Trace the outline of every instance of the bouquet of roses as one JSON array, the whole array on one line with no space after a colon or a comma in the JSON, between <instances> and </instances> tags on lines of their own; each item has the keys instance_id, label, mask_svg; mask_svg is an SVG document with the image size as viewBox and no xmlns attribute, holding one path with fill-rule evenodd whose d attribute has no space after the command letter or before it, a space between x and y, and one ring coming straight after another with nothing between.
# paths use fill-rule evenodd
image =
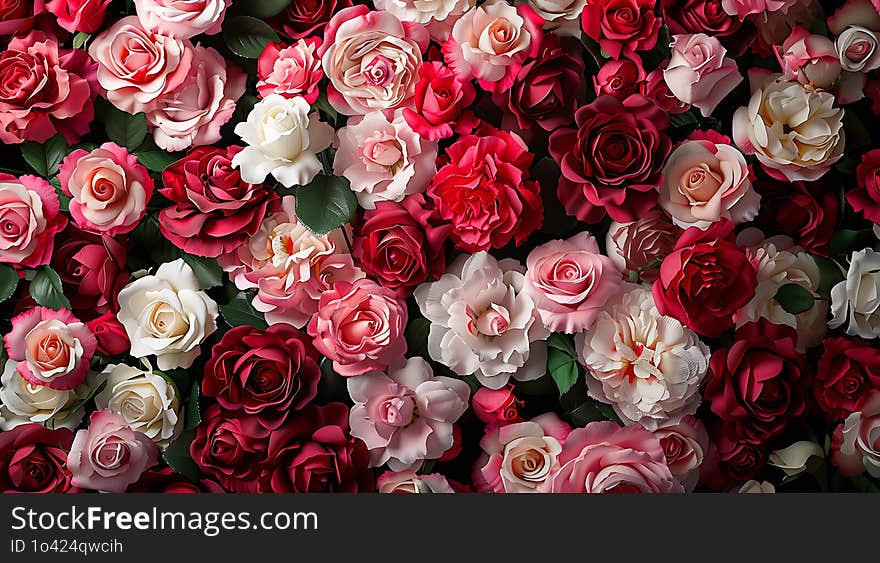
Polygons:
<instances>
[{"instance_id":1,"label":"bouquet of roses","mask_svg":"<svg viewBox=\"0 0 880 563\"><path fill-rule=\"evenodd\" d=\"M871 137L880 112L880 2L874 0L246 0L0 0L0 254L0 490L11 492L669 492L878 491L880 460L880 155Z\"/></svg>"}]
</instances>

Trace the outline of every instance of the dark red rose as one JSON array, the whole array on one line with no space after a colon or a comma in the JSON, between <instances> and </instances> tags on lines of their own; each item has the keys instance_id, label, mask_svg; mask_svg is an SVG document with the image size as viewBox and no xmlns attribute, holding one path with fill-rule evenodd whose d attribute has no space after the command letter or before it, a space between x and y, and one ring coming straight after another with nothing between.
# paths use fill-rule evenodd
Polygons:
<instances>
[{"instance_id":1,"label":"dark red rose","mask_svg":"<svg viewBox=\"0 0 880 563\"><path fill-rule=\"evenodd\" d=\"M742 24L738 17L730 15L723 9L721 0L660 0L660 9L671 34L689 34L704 33L719 38L729 36L737 32Z\"/></svg>"},{"instance_id":2,"label":"dark red rose","mask_svg":"<svg viewBox=\"0 0 880 563\"><path fill-rule=\"evenodd\" d=\"M430 279L436 279L445 272L445 261L443 245L451 229L451 225L438 223L428 202L422 194L407 196L402 202L378 201L374 210L367 210L354 228L353 253L356 262L367 275L378 281L380 285L396 291L401 297L408 297L416 286Z\"/></svg>"},{"instance_id":3,"label":"dark red rose","mask_svg":"<svg viewBox=\"0 0 880 563\"><path fill-rule=\"evenodd\" d=\"M433 61L422 64L419 71L413 99L414 109L403 109L403 116L412 129L427 139L436 140L451 137L454 133L468 134L480 123L469 108L477 95L471 81L463 81L458 78L451 68L440 62Z\"/></svg>"},{"instance_id":4,"label":"dark red rose","mask_svg":"<svg viewBox=\"0 0 880 563\"><path fill-rule=\"evenodd\" d=\"M846 193L846 200L854 210L863 214L866 219L874 223L880 223L880 149L874 149L864 154L856 170L857 187Z\"/></svg>"},{"instance_id":5,"label":"dark red rose","mask_svg":"<svg viewBox=\"0 0 880 563\"><path fill-rule=\"evenodd\" d=\"M640 50L650 50L656 45L659 31L662 25L662 18L655 13L655 0L591 0L583 10L581 16L582 27L586 35L598 43L611 58L618 59L623 53L631 55Z\"/></svg>"},{"instance_id":6,"label":"dark red rose","mask_svg":"<svg viewBox=\"0 0 880 563\"><path fill-rule=\"evenodd\" d=\"M733 327L733 314L753 298L756 286L756 272L744 251L735 244L732 238L733 224L726 220L714 223L706 232L692 226L681 235L672 253L665 257L660 267L659 277L653 284L653 296L660 313L674 317L702 336L716 337Z\"/></svg>"},{"instance_id":7,"label":"dark red rose","mask_svg":"<svg viewBox=\"0 0 880 563\"><path fill-rule=\"evenodd\" d=\"M232 327L212 349L211 357L206 364L201 389L204 396L215 397L222 407L231 410L243 409L247 414L257 414L267 409L284 412L301 409L315 397L321 374L318 364L320 357L311 342L311 337L286 324L274 324L265 331L246 325Z\"/></svg>"},{"instance_id":8,"label":"dark red rose","mask_svg":"<svg viewBox=\"0 0 880 563\"><path fill-rule=\"evenodd\" d=\"M25 33L33 27L34 21L34 17L45 11L45 0L0 0L0 35L13 35Z\"/></svg>"},{"instance_id":9,"label":"dark red rose","mask_svg":"<svg viewBox=\"0 0 880 563\"><path fill-rule=\"evenodd\" d=\"M162 210L159 217L160 230L174 245L191 254L212 258L229 253L240 246L257 231L271 202L277 199L275 192L262 184L256 185L243 182L238 169L233 168L231 161L235 154L241 151L241 147L232 146L227 149L212 147L200 147L193 150L185 157L164 170L161 177L165 186L158 191L177 205Z\"/></svg>"},{"instance_id":10,"label":"dark red rose","mask_svg":"<svg viewBox=\"0 0 880 563\"><path fill-rule=\"evenodd\" d=\"M740 440L762 443L780 433L789 421L803 414L806 406L805 391L809 381L805 371L804 356L796 350L797 331L786 325L776 325L763 318L756 322L749 323L736 330L734 343L728 348L717 348L710 360L710 377L704 392L704 399L711 402L711 409Z\"/></svg>"},{"instance_id":11,"label":"dark red rose","mask_svg":"<svg viewBox=\"0 0 880 563\"><path fill-rule=\"evenodd\" d=\"M261 490L265 492L286 493L329 492L372 492L375 488L374 476L369 468L369 455L363 442L353 439L349 433L348 416L348 407L341 403L332 403L321 407L313 405L297 414L283 426L272 433L269 444L267 466L261 477Z\"/></svg>"},{"instance_id":12,"label":"dark red rose","mask_svg":"<svg viewBox=\"0 0 880 563\"><path fill-rule=\"evenodd\" d=\"M325 26L334 14L345 8L352 6L352 0L297 0L290 3L284 11L269 20L270 25L278 32L293 40L321 34Z\"/></svg>"},{"instance_id":13,"label":"dark red rose","mask_svg":"<svg viewBox=\"0 0 880 563\"><path fill-rule=\"evenodd\" d=\"M712 459L701 473L701 480L703 484L714 490L727 490L753 478L760 471L764 468L767 458L767 447L762 444L756 444L740 439L728 428L718 424L710 431L713 444L713 452Z\"/></svg>"},{"instance_id":14,"label":"dark red rose","mask_svg":"<svg viewBox=\"0 0 880 563\"><path fill-rule=\"evenodd\" d=\"M855 337L830 337L823 341L824 349L818 362L816 376L812 386L813 396L819 409L830 422L846 418L849 414L860 411L866 397L872 389L880 389L880 351L869 342Z\"/></svg>"},{"instance_id":15,"label":"dark red rose","mask_svg":"<svg viewBox=\"0 0 880 563\"><path fill-rule=\"evenodd\" d=\"M605 63L593 78L594 88L597 96L605 94L610 95L622 100L639 91L640 85L646 80L646 75L640 61L627 58L612 60Z\"/></svg>"},{"instance_id":16,"label":"dark red rose","mask_svg":"<svg viewBox=\"0 0 880 563\"><path fill-rule=\"evenodd\" d=\"M72 444L73 434L70 430L64 429L50 430L39 424L29 423L0 433L0 493L54 493L75 492L71 485L71 475L66 466L68 452Z\"/></svg>"},{"instance_id":17,"label":"dark red rose","mask_svg":"<svg viewBox=\"0 0 880 563\"><path fill-rule=\"evenodd\" d=\"M90 320L109 312L118 311L117 297L119 292L129 280L129 273L125 269L127 253L124 244L110 236L103 236L87 233L69 224L57 239L55 250L52 257L51 264L61 278L65 295L69 296L73 312L81 319Z\"/></svg>"},{"instance_id":18,"label":"dark red rose","mask_svg":"<svg viewBox=\"0 0 880 563\"><path fill-rule=\"evenodd\" d=\"M606 212L616 221L629 222L643 216L658 204L656 188L662 181L661 170L665 160L671 151L672 143L663 131L669 124L668 115L655 104L641 95L635 94L622 101L610 95L601 95L593 102L577 110L575 117L577 129L560 129L552 134L549 141L550 152L562 170L557 194L569 214L585 222L595 223L602 219Z\"/></svg>"},{"instance_id":19,"label":"dark red rose","mask_svg":"<svg viewBox=\"0 0 880 563\"><path fill-rule=\"evenodd\" d=\"M284 419L249 415L242 411L224 411L218 404L213 404L202 413L202 419L197 428L196 436L190 446L190 454L203 473L215 479L227 490L240 493L252 493L259 492L258 478L266 459L270 435Z\"/></svg>"},{"instance_id":20,"label":"dark red rose","mask_svg":"<svg viewBox=\"0 0 880 563\"><path fill-rule=\"evenodd\" d=\"M827 256L829 252L828 244L835 230L839 209L839 197L822 182L780 182L773 180L761 180L754 184L757 192L761 195L761 206L754 224L768 236L780 234L790 236L796 244L811 253Z\"/></svg>"},{"instance_id":21,"label":"dark red rose","mask_svg":"<svg viewBox=\"0 0 880 563\"><path fill-rule=\"evenodd\" d=\"M427 195L432 199L441 218L452 225L450 236L458 249L472 253L505 246L512 241L518 246L543 223L543 205L538 184L528 176L534 156L519 136L484 125L476 134L461 137L446 150L448 162L440 168L427 190Z\"/></svg>"},{"instance_id":22,"label":"dark red rose","mask_svg":"<svg viewBox=\"0 0 880 563\"><path fill-rule=\"evenodd\" d=\"M131 485L125 491L129 493L156 493L179 494L218 493L225 493L224 489L217 483L209 479L202 479L196 483L167 467L148 470L143 473L137 482Z\"/></svg>"}]
</instances>

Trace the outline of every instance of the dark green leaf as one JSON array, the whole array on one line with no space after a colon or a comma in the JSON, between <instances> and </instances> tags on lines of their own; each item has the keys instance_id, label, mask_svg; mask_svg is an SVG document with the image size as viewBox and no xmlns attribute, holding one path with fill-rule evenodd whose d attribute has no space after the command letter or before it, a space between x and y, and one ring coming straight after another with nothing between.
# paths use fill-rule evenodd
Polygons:
<instances>
[{"instance_id":1,"label":"dark green leaf","mask_svg":"<svg viewBox=\"0 0 880 563\"><path fill-rule=\"evenodd\" d=\"M222 285L223 279L223 272L216 259L204 258L181 252L181 256L186 263L192 268L201 288L205 290Z\"/></svg>"},{"instance_id":2,"label":"dark green leaf","mask_svg":"<svg viewBox=\"0 0 880 563\"><path fill-rule=\"evenodd\" d=\"M147 134L147 124L145 115L142 113L132 115L114 108L114 111L110 111L106 117L105 126L106 132L110 140L121 146L125 147L132 151L139 147L144 140Z\"/></svg>"},{"instance_id":3,"label":"dark green leaf","mask_svg":"<svg viewBox=\"0 0 880 563\"><path fill-rule=\"evenodd\" d=\"M319 175L310 184L300 187L296 193L296 215L309 229L318 234L326 234L348 223L355 214L357 207L357 199L352 191L348 180L342 177Z\"/></svg>"},{"instance_id":4,"label":"dark green leaf","mask_svg":"<svg viewBox=\"0 0 880 563\"><path fill-rule=\"evenodd\" d=\"M169 166L181 158L177 155L160 150L149 151L141 152L136 155L140 163L149 170L155 172L162 172Z\"/></svg>"},{"instance_id":5,"label":"dark green leaf","mask_svg":"<svg viewBox=\"0 0 880 563\"><path fill-rule=\"evenodd\" d=\"M575 357L576 353L573 341L570 335L562 333L552 333L546 342L549 348L561 351L567 354L571 357Z\"/></svg>"},{"instance_id":6,"label":"dark green leaf","mask_svg":"<svg viewBox=\"0 0 880 563\"><path fill-rule=\"evenodd\" d=\"M775 296L776 301L778 301L784 310L794 315L800 314L812 308L815 299L811 293L807 289L800 285L793 283L789 283L780 287Z\"/></svg>"},{"instance_id":7,"label":"dark green leaf","mask_svg":"<svg viewBox=\"0 0 880 563\"><path fill-rule=\"evenodd\" d=\"M271 42L279 41L278 35L270 26L260 19L248 16L237 16L227 20L223 27L223 37L226 44L233 53L245 58L255 59L259 57L266 45Z\"/></svg>"},{"instance_id":8,"label":"dark green leaf","mask_svg":"<svg viewBox=\"0 0 880 563\"><path fill-rule=\"evenodd\" d=\"M428 360L429 356L427 349L427 341L431 324L428 320L422 317L418 317L410 321L405 331L405 335L407 343L407 350L410 355L418 355Z\"/></svg>"},{"instance_id":9,"label":"dark green leaf","mask_svg":"<svg viewBox=\"0 0 880 563\"><path fill-rule=\"evenodd\" d=\"M568 413L573 426L582 427L591 422L605 420L611 420L620 424L619 419L611 406L591 399L589 399Z\"/></svg>"},{"instance_id":10,"label":"dark green leaf","mask_svg":"<svg viewBox=\"0 0 880 563\"><path fill-rule=\"evenodd\" d=\"M548 348L548 358L547 369L559 389L559 394L562 395L569 391L576 382L579 376L579 370L578 365L573 356L564 351L554 348Z\"/></svg>"},{"instance_id":11,"label":"dark green leaf","mask_svg":"<svg viewBox=\"0 0 880 563\"><path fill-rule=\"evenodd\" d=\"M58 274L49 265L37 271L37 272L30 284L30 294L38 304L56 310L63 308L70 309L71 306L69 301L63 293L61 280Z\"/></svg>"},{"instance_id":12,"label":"dark green leaf","mask_svg":"<svg viewBox=\"0 0 880 563\"><path fill-rule=\"evenodd\" d=\"M821 256L811 255L818 267L820 276L820 283L817 292L823 299L830 300L830 292L834 285L845 279L845 273L839 265L833 260Z\"/></svg>"},{"instance_id":13,"label":"dark green leaf","mask_svg":"<svg viewBox=\"0 0 880 563\"><path fill-rule=\"evenodd\" d=\"M324 92L321 93L316 101L315 100L314 106L332 122L335 124L338 118L338 113L334 107L329 102Z\"/></svg>"},{"instance_id":14,"label":"dark green leaf","mask_svg":"<svg viewBox=\"0 0 880 563\"><path fill-rule=\"evenodd\" d=\"M673 128L678 128L696 126L698 121L695 115L690 110L679 114L671 115L670 118L670 126Z\"/></svg>"},{"instance_id":15,"label":"dark green leaf","mask_svg":"<svg viewBox=\"0 0 880 563\"><path fill-rule=\"evenodd\" d=\"M831 239L829 244L832 256L844 255L848 255L855 251L861 250L874 244L878 240L871 229L856 230L848 229L842 229L835 232Z\"/></svg>"},{"instance_id":16,"label":"dark green leaf","mask_svg":"<svg viewBox=\"0 0 880 563\"><path fill-rule=\"evenodd\" d=\"M185 420L185 429L190 430L194 429L199 425L201 421L199 401L199 381L195 380L192 385L188 399Z\"/></svg>"},{"instance_id":17,"label":"dark green leaf","mask_svg":"<svg viewBox=\"0 0 880 563\"><path fill-rule=\"evenodd\" d=\"M244 325L253 326L260 329L265 329L269 327L262 314L254 309L247 294L242 292L236 295L235 299L224 305L220 305L220 312L227 323L231 326L239 326Z\"/></svg>"},{"instance_id":18,"label":"dark green leaf","mask_svg":"<svg viewBox=\"0 0 880 563\"><path fill-rule=\"evenodd\" d=\"M0 302L4 301L10 297L14 292L18 284L19 279L17 271L9 265L3 264L0 267Z\"/></svg>"},{"instance_id":19,"label":"dark green leaf","mask_svg":"<svg viewBox=\"0 0 880 563\"><path fill-rule=\"evenodd\" d=\"M239 4L243 12L248 15L263 19L274 16L284 11L291 2L291 0L249 0Z\"/></svg>"},{"instance_id":20,"label":"dark green leaf","mask_svg":"<svg viewBox=\"0 0 880 563\"><path fill-rule=\"evenodd\" d=\"M47 178L56 174L58 170L58 166L68 153L68 147L64 137L59 134L49 139L44 143L28 142L22 144L22 155L24 159L38 175Z\"/></svg>"},{"instance_id":21,"label":"dark green leaf","mask_svg":"<svg viewBox=\"0 0 880 563\"><path fill-rule=\"evenodd\" d=\"M162 457L171 469L185 476L193 481L198 481L202 476L198 466L192 458L190 454L190 445L195 437L195 430L186 430L164 450Z\"/></svg>"}]
</instances>

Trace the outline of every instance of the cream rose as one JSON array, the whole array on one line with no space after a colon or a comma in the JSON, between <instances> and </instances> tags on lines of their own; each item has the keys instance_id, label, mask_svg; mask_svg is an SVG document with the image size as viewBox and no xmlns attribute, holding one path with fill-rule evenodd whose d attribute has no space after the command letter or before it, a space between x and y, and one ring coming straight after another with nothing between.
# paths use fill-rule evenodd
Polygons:
<instances>
[{"instance_id":1,"label":"cream rose","mask_svg":"<svg viewBox=\"0 0 880 563\"><path fill-rule=\"evenodd\" d=\"M520 0L520 3L528 3L534 10L541 17L547 22L543 28L552 30L561 35L579 36L581 32L581 26L580 22L581 14L586 4L586 0Z\"/></svg>"},{"instance_id":2,"label":"cream rose","mask_svg":"<svg viewBox=\"0 0 880 563\"><path fill-rule=\"evenodd\" d=\"M72 389L58 390L45 385L36 385L25 380L18 372L15 360L7 360L0 378L0 430L9 430L23 424L36 423L52 428L65 428L73 430L78 426L84 414L83 407L71 411L77 403L89 394L89 385L80 385Z\"/></svg>"},{"instance_id":3,"label":"cream rose","mask_svg":"<svg viewBox=\"0 0 880 563\"><path fill-rule=\"evenodd\" d=\"M453 25L459 17L474 6L476 0L374 0L375 7L379 10L385 10L397 17L400 21L412 22L424 25L433 39L439 42L446 41Z\"/></svg>"},{"instance_id":4,"label":"cream rose","mask_svg":"<svg viewBox=\"0 0 880 563\"><path fill-rule=\"evenodd\" d=\"M133 0L137 15L144 28L181 39L189 38L202 33L212 35L220 32L226 9L231 5L232 0Z\"/></svg>"},{"instance_id":5,"label":"cream rose","mask_svg":"<svg viewBox=\"0 0 880 563\"><path fill-rule=\"evenodd\" d=\"M847 334L869 339L880 337L880 253L867 248L852 254L846 278L831 289L831 308L832 318L828 323L829 328L837 328L846 325L845 330Z\"/></svg>"}]
</instances>

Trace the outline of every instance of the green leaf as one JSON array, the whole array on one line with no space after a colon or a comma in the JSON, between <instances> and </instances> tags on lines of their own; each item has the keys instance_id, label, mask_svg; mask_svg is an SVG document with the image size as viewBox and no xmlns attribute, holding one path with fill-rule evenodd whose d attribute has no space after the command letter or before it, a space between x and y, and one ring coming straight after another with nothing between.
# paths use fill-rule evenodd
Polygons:
<instances>
[{"instance_id":1,"label":"green leaf","mask_svg":"<svg viewBox=\"0 0 880 563\"><path fill-rule=\"evenodd\" d=\"M830 291L836 284L845 279L845 272L838 263L831 259L821 256L811 255L818 267L820 276L820 283L817 292L823 299L830 300Z\"/></svg>"},{"instance_id":2,"label":"green leaf","mask_svg":"<svg viewBox=\"0 0 880 563\"><path fill-rule=\"evenodd\" d=\"M429 356L427 349L427 341L431 326L431 322L421 316L410 321L405 331L405 336L407 343L407 349L410 355L418 355L428 360Z\"/></svg>"},{"instance_id":3,"label":"green leaf","mask_svg":"<svg viewBox=\"0 0 880 563\"><path fill-rule=\"evenodd\" d=\"M250 1L240 3L243 13L258 18L265 19L276 15L284 11L291 2L291 0L248 0Z\"/></svg>"},{"instance_id":4,"label":"green leaf","mask_svg":"<svg viewBox=\"0 0 880 563\"><path fill-rule=\"evenodd\" d=\"M835 232L829 243L830 250L832 255L848 255L855 251L861 250L872 245L877 242L877 238L874 234L871 228L859 230L842 229Z\"/></svg>"},{"instance_id":5,"label":"green leaf","mask_svg":"<svg viewBox=\"0 0 880 563\"><path fill-rule=\"evenodd\" d=\"M68 147L64 137L59 134L49 139L44 143L27 142L22 144L22 155L25 161L35 170L37 174L45 178L55 175L58 170L58 166L68 153Z\"/></svg>"},{"instance_id":6,"label":"green leaf","mask_svg":"<svg viewBox=\"0 0 880 563\"><path fill-rule=\"evenodd\" d=\"M568 392L577 381L579 376L579 370L578 365L573 356L564 351L554 348L548 348L548 358L547 369L558 388L560 396Z\"/></svg>"},{"instance_id":7,"label":"green leaf","mask_svg":"<svg viewBox=\"0 0 880 563\"><path fill-rule=\"evenodd\" d=\"M37 271L37 272L29 287L30 294L39 305L56 310L63 308L70 309L71 306L69 301L63 293L61 280L58 274L49 265Z\"/></svg>"},{"instance_id":8,"label":"green leaf","mask_svg":"<svg viewBox=\"0 0 880 563\"><path fill-rule=\"evenodd\" d=\"M620 424L619 419L611 406L591 399L589 399L568 413L573 426L582 427L591 422L605 420L611 420Z\"/></svg>"},{"instance_id":9,"label":"green leaf","mask_svg":"<svg viewBox=\"0 0 880 563\"><path fill-rule=\"evenodd\" d=\"M576 353L573 340L569 335L562 333L552 333L546 342L549 348L558 350L565 353L571 357L575 357Z\"/></svg>"},{"instance_id":10,"label":"green leaf","mask_svg":"<svg viewBox=\"0 0 880 563\"><path fill-rule=\"evenodd\" d=\"M201 288L204 290L222 285L223 279L223 271L216 259L210 259L181 252L181 256L186 263L192 268Z\"/></svg>"},{"instance_id":11,"label":"green leaf","mask_svg":"<svg viewBox=\"0 0 880 563\"><path fill-rule=\"evenodd\" d=\"M670 117L670 124L671 128L680 128L698 125L698 121L695 115L692 112L689 111L678 114L672 115Z\"/></svg>"},{"instance_id":12,"label":"green leaf","mask_svg":"<svg viewBox=\"0 0 880 563\"><path fill-rule=\"evenodd\" d=\"M169 166L180 159L180 156L160 150L152 150L138 153L136 155L139 162L150 171L161 173Z\"/></svg>"},{"instance_id":13,"label":"green leaf","mask_svg":"<svg viewBox=\"0 0 880 563\"><path fill-rule=\"evenodd\" d=\"M195 430L186 430L164 450L162 456L166 463L175 471L194 481L200 480L202 476L198 466L192 458L190 454L190 446L195 436Z\"/></svg>"},{"instance_id":14,"label":"green leaf","mask_svg":"<svg viewBox=\"0 0 880 563\"><path fill-rule=\"evenodd\" d=\"M262 314L254 309L246 293L240 291L231 302L219 306L221 315L230 326L239 326L244 325L253 326L260 329L265 329L269 327Z\"/></svg>"},{"instance_id":15,"label":"green leaf","mask_svg":"<svg viewBox=\"0 0 880 563\"><path fill-rule=\"evenodd\" d=\"M147 124L144 112L132 115L114 108L105 118L105 127L108 137L114 142L119 145L127 148L132 151L138 148L144 140L147 134Z\"/></svg>"},{"instance_id":16,"label":"green leaf","mask_svg":"<svg viewBox=\"0 0 880 563\"><path fill-rule=\"evenodd\" d=\"M330 104L325 92L321 92L313 105L316 108L335 124L338 118L338 113L334 107Z\"/></svg>"},{"instance_id":17,"label":"green leaf","mask_svg":"<svg viewBox=\"0 0 880 563\"><path fill-rule=\"evenodd\" d=\"M250 16L238 16L228 19L223 27L223 38L226 44L233 53L242 57L252 59L258 58L268 43L280 41L279 36L270 26L261 20Z\"/></svg>"},{"instance_id":18,"label":"green leaf","mask_svg":"<svg viewBox=\"0 0 880 563\"><path fill-rule=\"evenodd\" d=\"M777 291L775 298L780 304L784 310L794 315L802 313L809 310L813 305L815 300L810 291L800 285L793 283L788 283L780 287Z\"/></svg>"},{"instance_id":19,"label":"green leaf","mask_svg":"<svg viewBox=\"0 0 880 563\"><path fill-rule=\"evenodd\" d=\"M17 271L9 265L3 264L0 267L0 303L11 297L17 287L19 281L19 277Z\"/></svg>"},{"instance_id":20,"label":"green leaf","mask_svg":"<svg viewBox=\"0 0 880 563\"><path fill-rule=\"evenodd\" d=\"M73 48L78 49L85 48L87 44L91 38L91 34L82 32L78 32L74 37L72 42Z\"/></svg>"},{"instance_id":21,"label":"green leaf","mask_svg":"<svg viewBox=\"0 0 880 563\"><path fill-rule=\"evenodd\" d=\"M201 421L199 401L199 381L195 380L192 385L188 399L185 420L185 430L193 430L199 425Z\"/></svg>"},{"instance_id":22,"label":"green leaf","mask_svg":"<svg viewBox=\"0 0 880 563\"><path fill-rule=\"evenodd\" d=\"M296 193L296 215L309 229L318 234L326 234L348 223L355 214L357 207L357 200L347 179L335 176L319 175L310 184L300 187Z\"/></svg>"}]
</instances>

